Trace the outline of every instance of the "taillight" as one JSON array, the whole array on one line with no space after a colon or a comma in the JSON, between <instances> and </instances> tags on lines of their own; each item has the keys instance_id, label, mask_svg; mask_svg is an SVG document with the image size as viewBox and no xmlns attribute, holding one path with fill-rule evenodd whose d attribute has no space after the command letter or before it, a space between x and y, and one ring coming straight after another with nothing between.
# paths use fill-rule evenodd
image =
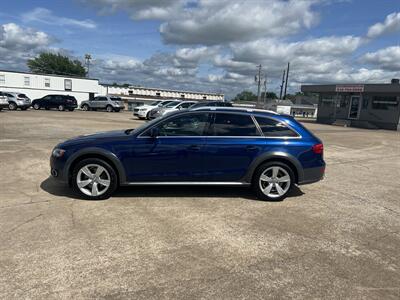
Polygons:
<instances>
[{"instance_id":1,"label":"taillight","mask_svg":"<svg viewBox=\"0 0 400 300\"><path fill-rule=\"evenodd\" d=\"M324 148L322 143L318 144L317 144L312 147L313 152L316 154L323 154L323 150Z\"/></svg>"}]
</instances>

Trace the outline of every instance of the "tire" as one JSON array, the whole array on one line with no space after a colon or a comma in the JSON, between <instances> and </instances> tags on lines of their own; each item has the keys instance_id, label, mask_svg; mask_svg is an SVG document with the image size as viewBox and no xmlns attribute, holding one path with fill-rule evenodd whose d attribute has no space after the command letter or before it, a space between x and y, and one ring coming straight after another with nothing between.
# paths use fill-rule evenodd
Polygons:
<instances>
[{"instance_id":1,"label":"tire","mask_svg":"<svg viewBox=\"0 0 400 300\"><path fill-rule=\"evenodd\" d=\"M50 108L49 107L45 107L45 110L50 110Z\"/></svg>"},{"instance_id":2,"label":"tire","mask_svg":"<svg viewBox=\"0 0 400 300\"><path fill-rule=\"evenodd\" d=\"M85 111L89 111L90 109L88 105L86 104L85 103L82 107L82 110Z\"/></svg>"},{"instance_id":3,"label":"tire","mask_svg":"<svg viewBox=\"0 0 400 300\"><path fill-rule=\"evenodd\" d=\"M114 109L113 108L111 105L107 105L106 107L106 111L109 112L113 112Z\"/></svg>"},{"instance_id":4,"label":"tire","mask_svg":"<svg viewBox=\"0 0 400 300\"><path fill-rule=\"evenodd\" d=\"M13 102L10 102L8 108L9 106L9 110L15 110L13 111L17 110L17 104Z\"/></svg>"},{"instance_id":5,"label":"tire","mask_svg":"<svg viewBox=\"0 0 400 300\"><path fill-rule=\"evenodd\" d=\"M33 106L33 107L35 110L39 110L40 109L40 105L37 103L36 102Z\"/></svg>"},{"instance_id":6,"label":"tire","mask_svg":"<svg viewBox=\"0 0 400 300\"><path fill-rule=\"evenodd\" d=\"M74 111L74 108L70 108L68 109L70 112Z\"/></svg>"},{"instance_id":7,"label":"tire","mask_svg":"<svg viewBox=\"0 0 400 300\"><path fill-rule=\"evenodd\" d=\"M263 164L258 167L255 172L253 176L252 187L258 199L270 201L280 201L284 199L288 194L291 190L294 184L295 180L295 176L293 170L289 166L284 163L271 161Z\"/></svg>"},{"instance_id":8,"label":"tire","mask_svg":"<svg viewBox=\"0 0 400 300\"><path fill-rule=\"evenodd\" d=\"M145 119L148 120L150 120L150 110L146 115Z\"/></svg>"},{"instance_id":9,"label":"tire","mask_svg":"<svg viewBox=\"0 0 400 300\"><path fill-rule=\"evenodd\" d=\"M120 109L114 109L115 112L120 112Z\"/></svg>"},{"instance_id":10,"label":"tire","mask_svg":"<svg viewBox=\"0 0 400 300\"><path fill-rule=\"evenodd\" d=\"M27 107L22 107L21 110L25 111L26 109L27 111Z\"/></svg>"},{"instance_id":11,"label":"tire","mask_svg":"<svg viewBox=\"0 0 400 300\"><path fill-rule=\"evenodd\" d=\"M84 159L75 165L72 175L72 185L75 192L83 198L91 200L101 200L109 198L118 187L117 175L113 167L111 167L108 163L101 159L95 158L90 159ZM100 174L96 176L96 174L100 167Z\"/></svg>"},{"instance_id":12,"label":"tire","mask_svg":"<svg viewBox=\"0 0 400 300\"><path fill-rule=\"evenodd\" d=\"M59 105L58 108L59 111L64 111L65 110L65 106L63 105Z\"/></svg>"}]
</instances>

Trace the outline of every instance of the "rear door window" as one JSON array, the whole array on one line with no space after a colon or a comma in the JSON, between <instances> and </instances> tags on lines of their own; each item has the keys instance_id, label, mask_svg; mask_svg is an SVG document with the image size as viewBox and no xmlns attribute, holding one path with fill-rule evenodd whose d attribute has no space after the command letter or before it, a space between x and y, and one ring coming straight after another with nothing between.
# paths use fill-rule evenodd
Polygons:
<instances>
[{"instance_id":1,"label":"rear door window","mask_svg":"<svg viewBox=\"0 0 400 300\"><path fill-rule=\"evenodd\" d=\"M281 122L268 118L259 117L255 117L255 118L261 129L265 137L296 137L299 135L288 127L288 126Z\"/></svg>"},{"instance_id":2,"label":"rear door window","mask_svg":"<svg viewBox=\"0 0 400 300\"><path fill-rule=\"evenodd\" d=\"M260 133L257 128L250 115L245 115L229 113L216 113L215 118L213 124L210 129L210 135L213 136L260 136Z\"/></svg>"}]
</instances>

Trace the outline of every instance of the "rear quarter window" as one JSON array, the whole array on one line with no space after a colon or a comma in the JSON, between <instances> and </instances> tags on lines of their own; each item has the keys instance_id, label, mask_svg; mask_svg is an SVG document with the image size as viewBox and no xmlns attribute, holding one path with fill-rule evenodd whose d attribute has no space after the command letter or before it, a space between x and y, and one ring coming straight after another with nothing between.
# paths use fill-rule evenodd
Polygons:
<instances>
[{"instance_id":1,"label":"rear quarter window","mask_svg":"<svg viewBox=\"0 0 400 300\"><path fill-rule=\"evenodd\" d=\"M255 118L261 129L265 137L298 137L298 134L291 129L286 125L283 123L269 118L259 117L255 117Z\"/></svg>"}]
</instances>

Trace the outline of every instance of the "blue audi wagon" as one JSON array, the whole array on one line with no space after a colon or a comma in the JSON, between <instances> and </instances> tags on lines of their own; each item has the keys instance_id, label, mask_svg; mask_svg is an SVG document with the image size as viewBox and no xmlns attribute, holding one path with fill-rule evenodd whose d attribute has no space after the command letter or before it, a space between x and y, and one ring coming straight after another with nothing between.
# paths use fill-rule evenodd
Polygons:
<instances>
[{"instance_id":1,"label":"blue audi wagon","mask_svg":"<svg viewBox=\"0 0 400 300\"><path fill-rule=\"evenodd\" d=\"M222 107L205 107L171 113L147 123L138 128L100 133L73 138L57 145L52 152L50 163L52 176L69 185L82 197L95 200L108 198L120 186L151 185L216 185L251 186L259 199L277 201L285 198L293 186L317 182L323 178L325 170L325 163L323 157L323 145L321 141L292 117L262 110Z\"/></svg>"}]
</instances>

